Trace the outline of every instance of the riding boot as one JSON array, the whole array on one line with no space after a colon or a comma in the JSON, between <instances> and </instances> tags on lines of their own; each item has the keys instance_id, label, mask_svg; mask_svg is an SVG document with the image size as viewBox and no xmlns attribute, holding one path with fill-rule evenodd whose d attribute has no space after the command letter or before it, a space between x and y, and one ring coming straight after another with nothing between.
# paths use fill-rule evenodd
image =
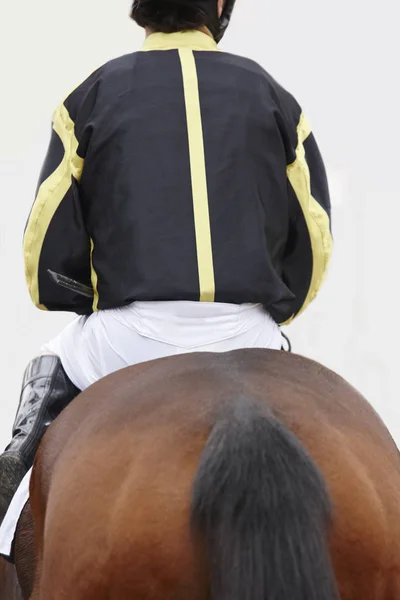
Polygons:
<instances>
[{"instance_id":1,"label":"riding boot","mask_svg":"<svg viewBox=\"0 0 400 600\"><path fill-rule=\"evenodd\" d=\"M45 355L36 358L30 363L25 372L19 405L13 429L13 437L11 442L0 457L0 523L2 522L12 498L24 476L31 467L41 440L47 428L62 411L80 392L72 383L67 376L58 357L53 355Z\"/></svg>"}]
</instances>

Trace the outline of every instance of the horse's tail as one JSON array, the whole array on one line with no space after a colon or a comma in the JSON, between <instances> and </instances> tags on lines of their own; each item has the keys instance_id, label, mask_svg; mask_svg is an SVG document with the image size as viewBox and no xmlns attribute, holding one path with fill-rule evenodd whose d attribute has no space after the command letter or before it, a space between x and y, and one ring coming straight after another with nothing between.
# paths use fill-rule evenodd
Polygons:
<instances>
[{"instance_id":1,"label":"horse's tail","mask_svg":"<svg viewBox=\"0 0 400 600\"><path fill-rule=\"evenodd\" d=\"M212 600L338 600L339 596L328 549L327 534L331 513L331 502L324 480L317 467L297 438L278 420L270 413L264 411L251 400L243 398L230 404L216 421L202 456L194 484L192 510L192 523L195 533L200 535L204 542L207 555Z\"/></svg>"}]
</instances>

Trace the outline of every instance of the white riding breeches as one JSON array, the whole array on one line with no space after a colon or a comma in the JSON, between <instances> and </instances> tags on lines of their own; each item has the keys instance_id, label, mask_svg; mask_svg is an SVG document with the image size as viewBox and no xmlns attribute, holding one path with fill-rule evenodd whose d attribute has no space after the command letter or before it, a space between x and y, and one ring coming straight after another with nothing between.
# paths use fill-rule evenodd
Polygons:
<instances>
[{"instance_id":1,"label":"white riding breeches","mask_svg":"<svg viewBox=\"0 0 400 600\"><path fill-rule=\"evenodd\" d=\"M41 347L42 353L51 353L59 357L68 376L78 389L83 390L101 378L120 369L139 363L168 356L190 352L222 352L242 348L262 348L281 349L282 337L279 327L261 305L236 305L217 303L183 302L137 302L122 308L96 312L88 317L77 317L53 340Z\"/></svg>"}]
</instances>

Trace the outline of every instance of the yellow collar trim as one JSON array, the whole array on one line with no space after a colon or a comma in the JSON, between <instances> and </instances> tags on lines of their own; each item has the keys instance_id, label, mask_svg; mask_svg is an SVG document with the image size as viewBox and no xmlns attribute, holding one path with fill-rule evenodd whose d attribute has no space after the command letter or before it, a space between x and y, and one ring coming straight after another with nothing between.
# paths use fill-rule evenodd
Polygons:
<instances>
[{"instance_id":1,"label":"yellow collar trim","mask_svg":"<svg viewBox=\"0 0 400 600\"><path fill-rule=\"evenodd\" d=\"M169 50L185 48L202 51L218 51L218 46L214 39L201 31L194 31L180 32L168 34L158 32L154 33L147 37L142 47L141 51L162 50Z\"/></svg>"}]
</instances>

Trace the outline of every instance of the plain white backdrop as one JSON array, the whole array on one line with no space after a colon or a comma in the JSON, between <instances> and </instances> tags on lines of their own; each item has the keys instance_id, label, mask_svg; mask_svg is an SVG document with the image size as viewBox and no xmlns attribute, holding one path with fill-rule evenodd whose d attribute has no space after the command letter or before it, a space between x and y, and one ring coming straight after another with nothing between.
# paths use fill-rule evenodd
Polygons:
<instances>
[{"instance_id":1,"label":"plain white backdrop","mask_svg":"<svg viewBox=\"0 0 400 600\"><path fill-rule=\"evenodd\" d=\"M256 59L298 99L312 124L328 169L332 194L335 252L328 279L318 300L287 330L296 351L317 359L345 377L372 402L400 444L400 426L398 345L399 341L398 278L399 206L398 161L400 92L398 62L400 47L394 0L366 3L360 0L327 2L314 0L275 2L267 0L237 0L237 11L221 48ZM41 312L32 306L25 287L22 257L22 236L49 139L52 112L65 95L100 65L113 57L138 50L144 34L128 17L130 0L46 0L3 2L0 29L1 84L0 89L1 126L0 131L0 256L1 278L0 310L1 328L0 361L1 384L0 405L0 446L7 443L17 404L23 370L43 342L55 335L72 316Z\"/></svg>"}]
</instances>

